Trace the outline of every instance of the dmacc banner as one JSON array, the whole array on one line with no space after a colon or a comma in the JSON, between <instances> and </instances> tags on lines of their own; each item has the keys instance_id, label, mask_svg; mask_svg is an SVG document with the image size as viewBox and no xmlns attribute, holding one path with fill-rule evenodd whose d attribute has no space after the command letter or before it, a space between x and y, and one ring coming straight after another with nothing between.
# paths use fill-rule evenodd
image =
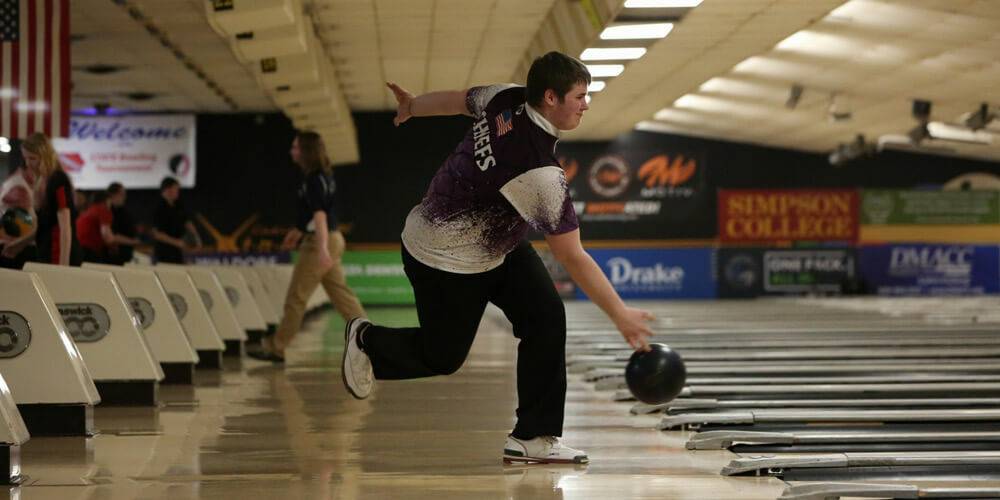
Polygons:
<instances>
[{"instance_id":1,"label":"dmacc banner","mask_svg":"<svg viewBox=\"0 0 1000 500\"><path fill-rule=\"evenodd\" d=\"M616 290L625 299L692 299L713 298L717 295L712 275L712 262L713 248L684 248L682 249L591 249L587 250L602 269ZM585 294L577 287L577 298L586 298Z\"/></svg>"},{"instance_id":2,"label":"dmacc banner","mask_svg":"<svg viewBox=\"0 0 1000 500\"><path fill-rule=\"evenodd\" d=\"M131 116L99 117L75 116L71 118L68 138L52 140L61 163L77 189L106 189L111 182L120 182L127 188L158 188L163 178L169 176L176 178L182 187L189 188L195 186L195 115L135 115Z\"/></svg>"},{"instance_id":3,"label":"dmacc banner","mask_svg":"<svg viewBox=\"0 0 1000 500\"><path fill-rule=\"evenodd\" d=\"M855 241L858 236L858 193L854 190L733 190L721 189L718 193L718 229L720 242L739 243L786 241Z\"/></svg>"},{"instance_id":4,"label":"dmacc banner","mask_svg":"<svg viewBox=\"0 0 1000 500\"><path fill-rule=\"evenodd\" d=\"M1000 248L994 245L957 245L902 244L860 247L859 254L861 277L872 292L882 295L978 295L1000 292Z\"/></svg>"}]
</instances>

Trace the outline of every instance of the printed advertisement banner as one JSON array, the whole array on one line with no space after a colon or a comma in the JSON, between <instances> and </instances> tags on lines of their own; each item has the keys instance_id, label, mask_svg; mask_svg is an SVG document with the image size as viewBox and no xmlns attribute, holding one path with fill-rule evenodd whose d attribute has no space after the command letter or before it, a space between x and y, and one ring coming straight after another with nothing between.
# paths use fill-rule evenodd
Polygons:
<instances>
[{"instance_id":1,"label":"printed advertisement banner","mask_svg":"<svg viewBox=\"0 0 1000 500\"><path fill-rule=\"evenodd\" d=\"M946 245L907 244L868 246L859 248L860 271L861 277L870 292L882 295L978 295L1000 292L1000 249L994 245Z\"/></svg>"},{"instance_id":2,"label":"printed advertisement banner","mask_svg":"<svg viewBox=\"0 0 1000 500\"><path fill-rule=\"evenodd\" d=\"M368 305L376 304L381 305L410 305L415 304L414 294L408 279L405 274L399 251L346 251L342 260L348 284L356 294L362 303Z\"/></svg>"},{"instance_id":3,"label":"printed advertisement banner","mask_svg":"<svg viewBox=\"0 0 1000 500\"><path fill-rule=\"evenodd\" d=\"M146 115L140 116L97 117L75 116L71 118L69 133L66 139L52 139L62 165L78 189L106 189L111 182L120 182L127 188L158 188L163 178L169 176L176 178L184 188L195 187L195 115Z\"/></svg>"},{"instance_id":4,"label":"printed advertisement banner","mask_svg":"<svg viewBox=\"0 0 1000 500\"><path fill-rule=\"evenodd\" d=\"M625 299L698 299L713 298L717 295L712 277L712 257L713 249L707 248L679 249L594 249L588 251L602 269L618 293ZM582 291L577 287L577 298L586 298Z\"/></svg>"},{"instance_id":5,"label":"printed advertisement banner","mask_svg":"<svg viewBox=\"0 0 1000 500\"><path fill-rule=\"evenodd\" d=\"M861 220L863 224L872 225L943 224L1000 224L1000 191L911 191L889 190L863 190L862 197Z\"/></svg>"},{"instance_id":6,"label":"printed advertisement banner","mask_svg":"<svg viewBox=\"0 0 1000 500\"><path fill-rule=\"evenodd\" d=\"M856 276L856 259L852 249L804 249L732 248L720 248L717 253L718 293L720 297L733 298L745 298L766 295L798 295L805 294L838 295L852 289Z\"/></svg>"},{"instance_id":7,"label":"printed advertisement banner","mask_svg":"<svg viewBox=\"0 0 1000 500\"><path fill-rule=\"evenodd\" d=\"M642 239L709 238L714 237L711 193L708 187L708 177L704 155L694 151L649 147L595 147L583 144L569 144L560 147L559 165L564 169L577 215L581 222L584 235L589 239Z\"/></svg>"},{"instance_id":8,"label":"printed advertisement banner","mask_svg":"<svg viewBox=\"0 0 1000 500\"><path fill-rule=\"evenodd\" d=\"M718 191L718 228L720 241L725 242L821 241L856 241L858 233L858 193L854 190L729 190L723 189Z\"/></svg>"}]
</instances>

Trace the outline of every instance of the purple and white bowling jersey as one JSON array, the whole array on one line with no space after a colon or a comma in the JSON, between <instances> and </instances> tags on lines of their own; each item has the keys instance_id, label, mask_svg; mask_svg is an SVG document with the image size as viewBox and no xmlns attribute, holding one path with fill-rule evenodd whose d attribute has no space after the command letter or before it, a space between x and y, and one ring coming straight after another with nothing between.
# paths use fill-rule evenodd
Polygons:
<instances>
[{"instance_id":1,"label":"purple and white bowling jersey","mask_svg":"<svg viewBox=\"0 0 1000 500\"><path fill-rule=\"evenodd\" d=\"M577 229L579 225L569 194L565 176L555 156L555 148L560 132L536 110L526 103L526 88L509 84L470 88L466 98L467 109L476 121L463 140L436 173L424 198L408 215L401 241L412 256L428 266L445 271L466 274L484 272L499 266L532 227L546 234L562 234Z\"/></svg>"}]
</instances>

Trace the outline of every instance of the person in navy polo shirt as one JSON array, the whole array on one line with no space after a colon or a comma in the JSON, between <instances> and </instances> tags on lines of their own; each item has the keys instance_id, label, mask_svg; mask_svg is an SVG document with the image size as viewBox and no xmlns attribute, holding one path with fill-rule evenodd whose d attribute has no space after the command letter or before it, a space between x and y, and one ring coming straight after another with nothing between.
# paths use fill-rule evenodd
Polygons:
<instances>
[{"instance_id":1,"label":"person in navy polo shirt","mask_svg":"<svg viewBox=\"0 0 1000 500\"><path fill-rule=\"evenodd\" d=\"M199 250L202 245L200 237L186 210L179 200L181 188L179 181L171 177L165 177L161 182L160 190L161 194L161 199L154 212L152 235L155 241L154 250L155 262L180 264L184 264L184 251ZM194 241L193 247L184 240L186 235L190 235Z\"/></svg>"},{"instance_id":2,"label":"person in navy polo shirt","mask_svg":"<svg viewBox=\"0 0 1000 500\"><path fill-rule=\"evenodd\" d=\"M409 379L455 373L465 361L488 301L498 306L512 323L514 336L519 339L517 369L518 400L517 421L502 450L505 463L588 463L587 453L561 444L566 388L565 348L566 318L564 306L544 265L526 238L530 228L543 232L551 251L588 296L608 315L634 349L648 349L650 313L626 306L581 244L578 220L571 201L564 174L554 153L561 131L576 129L588 107L586 100L590 74L580 61L555 51L535 59L528 73L527 86L491 85L460 91L434 92L415 97L395 84L388 83L398 102L396 126L412 117L463 114L474 117L473 127L436 173L423 200L408 215L402 235L402 257L406 273L414 289L420 327L388 329L358 317L347 323L342 372L346 388L357 399L368 397L376 380Z\"/></svg>"}]
</instances>

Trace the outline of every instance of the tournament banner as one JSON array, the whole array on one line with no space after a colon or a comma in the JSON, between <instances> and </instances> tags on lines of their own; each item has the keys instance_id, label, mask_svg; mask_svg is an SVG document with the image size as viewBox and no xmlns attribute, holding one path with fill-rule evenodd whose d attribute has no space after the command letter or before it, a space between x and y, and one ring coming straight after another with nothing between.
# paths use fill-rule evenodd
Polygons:
<instances>
[{"instance_id":1,"label":"tournament banner","mask_svg":"<svg viewBox=\"0 0 1000 500\"><path fill-rule=\"evenodd\" d=\"M855 241L858 236L858 193L854 190L733 190L721 189L718 193L718 228L720 241L727 243L742 243L786 241Z\"/></svg>"},{"instance_id":2,"label":"tournament banner","mask_svg":"<svg viewBox=\"0 0 1000 500\"><path fill-rule=\"evenodd\" d=\"M195 115L128 115L111 117L73 116L70 121L68 138L52 140L62 165L78 189L106 189L111 182L120 182L127 188L158 189L163 178L169 176L176 178L184 188L195 187Z\"/></svg>"},{"instance_id":3,"label":"tournament banner","mask_svg":"<svg viewBox=\"0 0 1000 500\"><path fill-rule=\"evenodd\" d=\"M405 274L401 257L400 251L346 251L342 259L343 266L348 284L364 305L410 305L415 304L414 294L408 279Z\"/></svg>"},{"instance_id":4,"label":"tournament banner","mask_svg":"<svg viewBox=\"0 0 1000 500\"><path fill-rule=\"evenodd\" d=\"M684 248L682 249L587 249L588 253L594 258L621 297L628 299L707 299L716 297L715 285L712 277L712 260L713 248ZM583 291L577 288L577 298L587 299Z\"/></svg>"},{"instance_id":5,"label":"tournament banner","mask_svg":"<svg viewBox=\"0 0 1000 500\"><path fill-rule=\"evenodd\" d=\"M1000 191L913 191L891 190L866 190L862 191L861 220L864 225L884 225L993 224L1000 224Z\"/></svg>"},{"instance_id":6,"label":"tournament banner","mask_svg":"<svg viewBox=\"0 0 1000 500\"><path fill-rule=\"evenodd\" d=\"M855 256L852 249L781 249L759 248L720 248L717 252L718 296L726 298L747 298L765 295L798 295L807 294L836 295L853 291L857 273Z\"/></svg>"},{"instance_id":7,"label":"tournament banner","mask_svg":"<svg viewBox=\"0 0 1000 500\"><path fill-rule=\"evenodd\" d=\"M625 147L620 145L600 146L592 143L580 144L568 143L559 147L559 162L565 174L585 239L642 239L713 238L712 194L709 190L705 156L699 152L645 145Z\"/></svg>"},{"instance_id":8,"label":"tournament banner","mask_svg":"<svg viewBox=\"0 0 1000 500\"><path fill-rule=\"evenodd\" d=\"M980 295L1000 292L1000 249L995 245L952 245L907 244L893 245L866 246L859 249L860 269L861 278L871 291L880 295Z\"/></svg>"}]
</instances>

